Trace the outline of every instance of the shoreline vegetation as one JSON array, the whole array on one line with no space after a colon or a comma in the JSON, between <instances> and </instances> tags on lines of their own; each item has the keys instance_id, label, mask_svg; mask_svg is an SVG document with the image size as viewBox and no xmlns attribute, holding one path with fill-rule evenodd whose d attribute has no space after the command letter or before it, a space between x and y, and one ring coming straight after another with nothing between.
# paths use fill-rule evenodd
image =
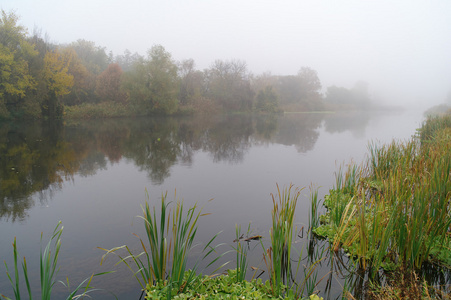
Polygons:
<instances>
[{"instance_id":1,"label":"shoreline vegetation","mask_svg":"<svg viewBox=\"0 0 451 300\"><path fill-rule=\"evenodd\" d=\"M1 10L0 17L0 55L3 72L0 73L0 120L44 119L49 120L161 115L212 114L227 112L279 113L285 111L323 111L379 109L372 101L367 83L358 80L352 88L329 86L324 94L317 70L302 65L296 75L254 74L248 69L246 62L238 59L213 61L209 67L202 70L197 69L194 59L174 60L171 55L162 45L153 45L144 56L127 50L123 54L115 55L93 42L81 39L68 44L51 44L48 37L43 37L40 30L35 30L30 34L27 29L19 24L19 18L15 13Z\"/></svg>"},{"instance_id":2,"label":"shoreline vegetation","mask_svg":"<svg viewBox=\"0 0 451 300\"><path fill-rule=\"evenodd\" d=\"M301 189L291 185L278 189L273 195L272 224L267 237L252 236L250 224L246 233L241 233L241 225L236 225L236 238L230 251L236 255L235 265L223 275L205 275L197 271L198 261L191 270L187 268L188 255L195 242L198 220L204 215L201 208L195 206L185 209L182 201L167 202L167 194L162 195L160 208L145 206L141 217L146 230L146 237L140 240L142 253L134 253L125 245L109 249L101 249L106 252L101 261L111 255L118 255L118 264L126 264L142 287L142 295L147 299L239 299L243 297L251 299L319 299L318 285L324 278L318 278L317 266L327 257L331 258L332 270L337 263L332 258L344 251L348 259L346 267L354 279L344 281L342 298L349 299L449 299L451 292L450 273L451 267L451 113L435 117L429 117L410 140L405 142L394 141L387 145L369 145L369 158L359 166L353 164L340 168L336 174L336 184L325 197L322 205L327 209L325 215L319 215L320 205L317 189L310 187L311 203L307 233L307 248L295 246L297 237L304 230L296 227L295 216L296 205ZM57 258L60 247L62 227L58 224L51 239L41 254L41 292L49 297L57 276ZM247 260L249 254L247 246L250 241L259 242L268 280L255 279L256 268L251 279L245 273L250 269ZM219 262L228 251L221 253L214 243L216 235L204 245L200 260L209 260L208 265L215 267L214 274L230 266ZM14 240L14 276L6 266L7 274L15 293L15 299L20 299L20 282L17 244ZM80 284L67 299L77 299L95 291L92 287L92 277L106 274L93 274ZM25 257L21 266L26 286L31 295ZM329 276L333 277L335 273L331 271ZM317 247L323 241L323 247Z\"/></svg>"}]
</instances>

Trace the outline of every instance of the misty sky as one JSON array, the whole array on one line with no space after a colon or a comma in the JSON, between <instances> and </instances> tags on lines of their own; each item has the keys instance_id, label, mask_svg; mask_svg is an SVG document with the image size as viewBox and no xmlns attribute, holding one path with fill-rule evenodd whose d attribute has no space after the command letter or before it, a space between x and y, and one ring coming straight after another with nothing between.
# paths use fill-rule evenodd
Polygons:
<instances>
[{"instance_id":1,"label":"misty sky","mask_svg":"<svg viewBox=\"0 0 451 300\"><path fill-rule=\"evenodd\" d=\"M215 59L240 59L246 61L251 72L258 74L268 71L276 75L295 75L303 65L317 70L324 89L332 84L350 88L359 80L368 82L373 97L388 103L435 104L443 102L451 87L451 0L382 0L376 1L354 0L307 1L295 0L286 1L240 0L178 0L143 0L1 0L0 7L8 12L14 9L20 17L20 23L28 28L30 32L36 27L47 33L51 41L57 43L69 43L81 38L92 41L117 55L128 49L143 55L155 44L161 44L178 60L193 58L198 69L208 68Z\"/></svg>"}]
</instances>

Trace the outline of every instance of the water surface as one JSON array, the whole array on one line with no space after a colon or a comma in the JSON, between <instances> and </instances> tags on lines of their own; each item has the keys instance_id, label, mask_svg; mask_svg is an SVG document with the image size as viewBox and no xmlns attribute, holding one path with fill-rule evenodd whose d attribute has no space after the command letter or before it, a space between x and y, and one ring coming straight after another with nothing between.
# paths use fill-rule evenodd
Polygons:
<instances>
[{"instance_id":1,"label":"water surface","mask_svg":"<svg viewBox=\"0 0 451 300\"><path fill-rule=\"evenodd\" d=\"M120 119L96 121L81 120L60 124L30 123L1 125L0 130L0 257L12 267L12 242L16 236L20 254L26 257L33 279L32 288L37 291L39 286L38 272L40 237L42 231L46 242L60 219L64 226L59 278L69 277L71 284L75 286L94 272L117 269L116 273L96 278L92 284L116 294L119 299L139 299L140 288L126 269L114 267L115 260L112 256L103 267L98 266L103 252L96 247L110 248L126 244L139 253L139 242L132 232L144 236L142 223L136 216L140 214L148 193L151 205L159 205L159 196L167 191L170 199L175 199L174 193L189 206L196 202L212 215L201 218L198 238L200 244L222 230L218 242L231 243L235 237L235 223L246 229L250 221L254 233L267 237L271 220L271 194L277 191L276 184L282 187L291 183L298 187L307 187L301 193L296 216L298 229L307 224L309 185L319 187L320 198L327 193L335 181L334 173L340 164L363 161L369 141L382 143L410 138L423 121L421 112L406 111L393 113L286 114L279 116L257 116L237 115L214 117ZM13 294L2 266L0 270L0 292L11 297ZM250 258L250 265L263 267L259 253ZM58 284L55 289L55 299L61 298L65 291L63 286ZM112 299L109 293L95 293L94 299ZM224 251L232 249L225 245ZM197 259L195 250L192 259Z\"/></svg>"}]
</instances>

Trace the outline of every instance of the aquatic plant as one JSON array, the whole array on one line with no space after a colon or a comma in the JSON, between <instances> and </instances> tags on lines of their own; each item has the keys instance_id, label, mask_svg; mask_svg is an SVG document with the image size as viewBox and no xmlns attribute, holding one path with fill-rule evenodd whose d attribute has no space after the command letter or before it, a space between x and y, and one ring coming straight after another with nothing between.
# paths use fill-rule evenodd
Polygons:
<instances>
[{"instance_id":1,"label":"aquatic plant","mask_svg":"<svg viewBox=\"0 0 451 300\"><path fill-rule=\"evenodd\" d=\"M264 252L264 260L269 272L270 281L273 293L273 295L281 295L282 288L290 277L291 265L291 253L293 238L293 230L296 231L294 223L294 215L297 202L301 189L295 188L291 185L282 191L277 184L277 195L271 194L273 203L272 216L272 226L270 230L271 247Z\"/></svg>"},{"instance_id":2,"label":"aquatic plant","mask_svg":"<svg viewBox=\"0 0 451 300\"><path fill-rule=\"evenodd\" d=\"M319 207L318 192L318 188L314 189L314 187L310 185L310 204L309 225L309 232L315 228L319 226L319 210L318 212Z\"/></svg>"},{"instance_id":3,"label":"aquatic plant","mask_svg":"<svg viewBox=\"0 0 451 300\"><path fill-rule=\"evenodd\" d=\"M448 115L443 121L437 118L428 119L419 131L419 135L407 142L395 142L381 146L373 144L369 146L370 156L361 166L350 166L344 176L339 169L336 187L325 198L324 203L328 210L325 216L319 217L324 224L314 230L318 234L333 239L335 251L342 245L350 253L363 268L371 267L374 275L381 267L392 269L400 265L405 265L410 268L420 268L425 261L438 261L451 267L451 238L450 234L451 218L450 202L451 196L451 129Z\"/></svg>"},{"instance_id":4,"label":"aquatic plant","mask_svg":"<svg viewBox=\"0 0 451 300\"><path fill-rule=\"evenodd\" d=\"M427 118L425 122L424 121L422 125L417 131L417 135L419 140L422 145L436 139L436 134L443 129L447 129L451 128L451 114L450 113L439 116L432 116Z\"/></svg>"},{"instance_id":5,"label":"aquatic plant","mask_svg":"<svg viewBox=\"0 0 451 300\"><path fill-rule=\"evenodd\" d=\"M41 246L40 257L40 277L41 299L46 300L50 300L53 288L55 284L58 271L57 265L61 246L61 237L64 226L63 228L60 221L54 230L52 236L43 251ZM18 250L15 237L13 244L14 264L14 276L13 278L5 261L6 273L8 278L13 288L15 300L21 300L20 287L20 277L18 263ZM94 274L84 280L67 296L66 300L80 298L95 290L91 286L91 282L94 276L106 274L111 272L104 272L102 273ZM28 294L28 298L32 300L32 295L29 275L25 256L22 263L22 269ZM0 295L5 299L11 299L3 295ZM67 287L69 287L69 282L67 278ZM41 244L43 235L41 232ZM76 294L81 291L81 294Z\"/></svg>"},{"instance_id":6,"label":"aquatic plant","mask_svg":"<svg viewBox=\"0 0 451 300\"><path fill-rule=\"evenodd\" d=\"M118 263L123 263L130 269L142 288L144 293L146 286L151 286L159 282L164 281L169 292L175 287L177 293L182 292L197 280L196 273L198 262L188 271L187 267L188 253L192 249L194 240L197 232L199 217L209 214L202 214L202 208L198 209L197 204L190 208L185 213L183 203L183 201L177 200L172 210L168 208L172 202L167 202L167 192L161 195L161 204L159 216L157 215L155 205L151 211L147 201L143 209L143 216L139 216L144 222L148 245L138 236L142 248L142 252L138 254L134 254L129 247L125 245L108 250L103 248L98 247L106 252L102 258L101 264L109 254L114 253L118 255L120 259ZM202 250L204 254L203 259L215 252L218 245L213 247L212 244L218 235L218 234L211 238ZM221 256L221 254L207 265L207 267L216 262ZM127 257L117 253L118 251L125 249ZM129 262L130 259L138 270L135 270Z\"/></svg>"},{"instance_id":7,"label":"aquatic plant","mask_svg":"<svg viewBox=\"0 0 451 300\"><path fill-rule=\"evenodd\" d=\"M247 255L248 251L248 247L243 246L241 242L241 239L242 241L244 235L241 234L241 226L236 224L235 226L236 230L236 239L233 241L236 243L236 247L234 249L236 253L236 278L237 282L241 282L245 279L247 271L248 264ZM250 229L250 222L248 227L247 234L248 235L249 235Z\"/></svg>"}]
</instances>

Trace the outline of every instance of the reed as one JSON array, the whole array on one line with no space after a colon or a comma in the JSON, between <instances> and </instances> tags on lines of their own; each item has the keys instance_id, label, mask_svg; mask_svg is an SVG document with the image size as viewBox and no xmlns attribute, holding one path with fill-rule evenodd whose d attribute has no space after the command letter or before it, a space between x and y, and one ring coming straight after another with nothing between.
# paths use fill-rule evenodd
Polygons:
<instances>
[{"instance_id":1,"label":"reed","mask_svg":"<svg viewBox=\"0 0 451 300\"><path fill-rule=\"evenodd\" d=\"M248 250L249 248L242 245L241 241L243 237L241 233L241 226L236 224L236 238L235 240L236 244L236 248L233 249L236 251L236 278L237 282L241 282L245 279L247 271L248 265L247 256ZM249 224L247 232L248 237L249 236L250 230L250 224Z\"/></svg>"},{"instance_id":2,"label":"reed","mask_svg":"<svg viewBox=\"0 0 451 300\"><path fill-rule=\"evenodd\" d=\"M424 123L417 136L406 142L393 142L387 145L370 144L368 160L358 167L350 165L344 174L341 167L337 174L336 185L323 202L328 209L325 217L320 217L326 224L320 226L313 232L333 239L335 251L341 246L348 250L363 268L371 268L374 275L380 267L391 269L401 265L411 268L420 268L424 262L440 260L443 265L451 266L451 260L448 254L451 247L451 212L450 208L451 198L451 116L442 118L431 118Z\"/></svg>"},{"instance_id":3,"label":"reed","mask_svg":"<svg viewBox=\"0 0 451 300\"><path fill-rule=\"evenodd\" d=\"M285 285L291 274L291 251L293 239L293 230L296 231L294 224L294 215L297 202L301 189L295 188L291 185L282 191L277 184L277 195L271 194L273 202L272 217L272 226L270 230L271 247L264 252L264 260L269 271L270 283L274 296L280 296Z\"/></svg>"},{"instance_id":4,"label":"reed","mask_svg":"<svg viewBox=\"0 0 451 300\"><path fill-rule=\"evenodd\" d=\"M155 285L159 282L164 282L168 289L167 295L170 298L172 291L175 290L175 294L185 291L187 287L193 284L197 278L196 273L199 260L194 265L188 273L187 265L189 252L194 246L193 244L197 233L199 217L209 214L202 214L202 208L198 208L197 204L189 208L185 213L183 201L177 200L174 207L170 208L171 202L167 202L167 192L161 195L161 206L158 214L155 206L151 210L147 201L143 209L143 215L138 217L144 221L147 240L147 247L144 240L138 237L142 248L142 252L138 254L134 254L129 247L125 245L110 249L98 248L107 252L102 256L101 264L105 260L108 255L113 253L117 255L120 259L118 263L123 263L130 269L142 288L144 293L146 287ZM202 250L204 254L203 259L216 252L216 248L221 245L213 247L212 244L218 235L217 233L213 238L211 238ZM216 262L221 257L219 256L209 263L207 267ZM119 254L120 250L125 250L126 256Z\"/></svg>"},{"instance_id":5,"label":"reed","mask_svg":"<svg viewBox=\"0 0 451 300\"><path fill-rule=\"evenodd\" d=\"M53 288L55 284L59 268L57 267L61 244L61 236L63 231L63 227L60 221L54 230L52 236L44 249L40 251L40 278L41 300L50 300ZM13 244L14 266L14 277L12 277L7 265L5 261L6 273L8 278L13 288L15 300L21 300L20 287L20 277L18 263L18 250L15 237ZM77 299L86 296L91 292L96 290L91 287L91 284L93 277L109 273L111 272L104 272L102 273L94 274L84 280L67 296L66 300ZM22 270L24 277L29 299L32 299L32 295L26 259L24 256L22 264ZM11 299L3 295L0 295L5 299ZM41 232L41 245L43 235ZM67 281L67 287L69 287L68 279Z\"/></svg>"},{"instance_id":6,"label":"reed","mask_svg":"<svg viewBox=\"0 0 451 300\"><path fill-rule=\"evenodd\" d=\"M319 213L318 211L319 207L318 192L318 188L314 188L313 186L310 186L310 204L309 225L309 232L310 232L314 229L319 226Z\"/></svg>"},{"instance_id":7,"label":"reed","mask_svg":"<svg viewBox=\"0 0 451 300\"><path fill-rule=\"evenodd\" d=\"M425 122L423 122L422 126L417 131L417 135L422 145L436 139L437 132L439 132L442 130L451 128L451 114L448 113L440 116L428 117Z\"/></svg>"},{"instance_id":8,"label":"reed","mask_svg":"<svg viewBox=\"0 0 451 300\"><path fill-rule=\"evenodd\" d=\"M304 295L311 295L315 293L315 289L325 276L318 280L318 268L322 261L326 259L326 253L328 250L325 245L319 246L316 244L315 237L311 237L308 248L308 254L305 259L305 263L302 265L303 279L299 284L296 280L291 288L294 294L296 299L300 299ZM300 263L298 264L295 277L297 280L299 269ZM302 250L299 256L299 262L303 261L302 256Z\"/></svg>"}]
</instances>

